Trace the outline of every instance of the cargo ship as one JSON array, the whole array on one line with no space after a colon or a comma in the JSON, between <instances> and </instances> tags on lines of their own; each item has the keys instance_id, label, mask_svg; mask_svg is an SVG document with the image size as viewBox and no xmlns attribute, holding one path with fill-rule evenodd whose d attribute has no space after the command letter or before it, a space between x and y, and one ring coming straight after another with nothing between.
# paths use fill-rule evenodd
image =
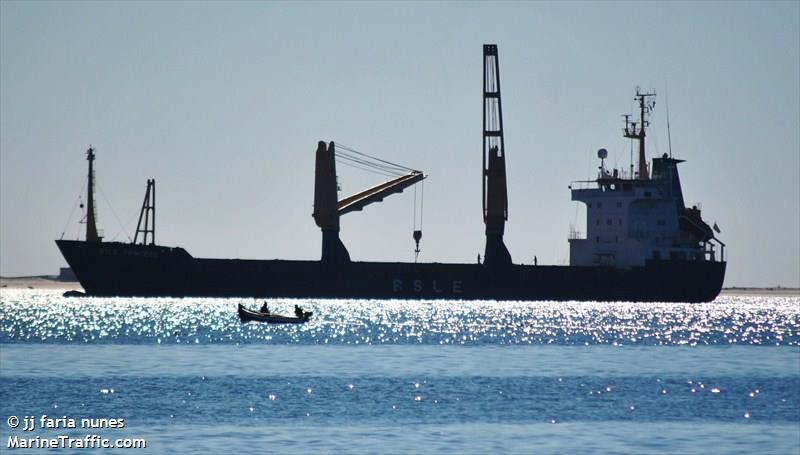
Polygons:
<instances>
[{"instance_id":1,"label":"cargo ship","mask_svg":"<svg viewBox=\"0 0 800 455\"><path fill-rule=\"evenodd\" d=\"M483 217L486 237L484 255L474 263L354 262L339 237L341 216L364 208L426 179L425 173L378 159L384 168L404 171L386 182L339 200L335 165L341 148L333 142L317 142L313 217L322 234L320 260L255 260L195 258L183 248L155 244L155 181L149 179L133 242L105 242L96 226L93 161L97 158L91 146L87 154L88 166L86 240L56 240L57 245L88 296L134 296L298 298L504 300L564 300L705 302L713 300L720 292L726 271L725 244L716 237L719 229L703 220L699 207L685 207L678 170L680 160L666 154L647 163L645 140L655 94L636 90L637 116L625 115L624 136L638 143L638 163L625 170L606 168L607 150L598 150L599 167L595 180L571 182L571 198L586 205L586 234L573 230L569 237L570 265L515 265L503 239L508 213L505 152L497 45L483 45ZM420 230L413 231L419 251Z\"/></svg>"}]
</instances>

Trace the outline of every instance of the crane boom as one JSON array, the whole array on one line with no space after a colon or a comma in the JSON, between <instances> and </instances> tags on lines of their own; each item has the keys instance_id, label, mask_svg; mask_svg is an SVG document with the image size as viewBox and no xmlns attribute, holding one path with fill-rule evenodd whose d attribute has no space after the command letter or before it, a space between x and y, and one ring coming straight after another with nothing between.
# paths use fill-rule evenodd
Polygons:
<instances>
[{"instance_id":1,"label":"crane boom","mask_svg":"<svg viewBox=\"0 0 800 455\"><path fill-rule=\"evenodd\" d=\"M410 173L382 183L367 189L338 201L337 206L338 214L341 215L354 211L359 211L369 204L382 201L386 197L392 194L401 192L406 188L422 180L426 177L421 171L412 171Z\"/></svg>"}]
</instances>

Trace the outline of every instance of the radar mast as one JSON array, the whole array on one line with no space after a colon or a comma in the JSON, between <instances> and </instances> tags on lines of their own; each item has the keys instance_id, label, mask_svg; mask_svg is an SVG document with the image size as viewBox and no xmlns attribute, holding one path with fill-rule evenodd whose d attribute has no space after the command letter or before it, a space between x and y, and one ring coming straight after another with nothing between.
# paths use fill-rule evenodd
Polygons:
<instances>
[{"instance_id":1,"label":"radar mast","mask_svg":"<svg viewBox=\"0 0 800 455\"><path fill-rule=\"evenodd\" d=\"M637 87L636 93L634 100L638 102L640 113L640 122L630 122L630 116L625 115L625 120L624 137L634 139L639 141L639 145L638 168L636 178L643 180L648 180L649 176L647 166L647 161L645 151L645 143L646 129L649 125L649 116L655 105L655 100L647 100L655 97L655 92L646 93L642 93L640 88Z\"/></svg>"}]
</instances>

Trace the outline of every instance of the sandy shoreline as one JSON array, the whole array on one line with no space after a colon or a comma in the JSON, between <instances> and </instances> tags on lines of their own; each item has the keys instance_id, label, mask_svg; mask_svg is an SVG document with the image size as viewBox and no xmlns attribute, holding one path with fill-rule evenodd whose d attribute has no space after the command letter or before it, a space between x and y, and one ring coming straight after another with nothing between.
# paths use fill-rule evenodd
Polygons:
<instances>
[{"instance_id":1,"label":"sandy shoreline","mask_svg":"<svg viewBox=\"0 0 800 455\"><path fill-rule=\"evenodd\" d=\"M743 296L775 296L800 297L800 288L786 288L782 287L766 288L747 288L733 287L731 288L723 288L720 295L726 296L730 295Z\"/></svg>"},{"instance_id":2,"label":"sandy shoreline","mask_svg":"<svg viewBox=\"0 0 800 455\"><path fill-rule=\"evenodd\" d=\"M83 289L79 282L75 281L61 281L54 277L39 276L41 277L14 277L12 278L0 277L0 289L47 289L70 290L78 290L82 291Z\"/></svg>"},{"instance_id":3,"label":"sandy shoreline","mask_svg":"<svg viewBox=\"0 0 800 455\"><path fill-rule=\"evenodd\" d=\"M76 281L60 281L55 277L39 276L37 277L0 277L0 288L11 289L44 289L73 290L82 290L80 283ZM767 288L745 287L732 287L722 289L721 295L726 296L736 295L743 296L793 296L800 297L800 289L796 288L773 287Z\"/></svg>"}]
</instances>

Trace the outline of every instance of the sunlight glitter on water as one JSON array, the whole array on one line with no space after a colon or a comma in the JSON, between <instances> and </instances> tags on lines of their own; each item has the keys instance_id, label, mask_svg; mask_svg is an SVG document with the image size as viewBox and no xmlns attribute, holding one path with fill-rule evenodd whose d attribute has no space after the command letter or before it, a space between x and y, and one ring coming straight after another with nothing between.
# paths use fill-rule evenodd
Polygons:
<instances>
[{"instance_id":1,"label":"sunlight glitter on water","mask_svg":"<svg viewBox=\"0 0 800 455\"><path fill-rule=\"evenodd\" d=\"M425 452L444 437L441 453L529 453L531 448L551 443L554 453L605 453L627 448L629 453L795 453L800 432L800 298L724 297L709 305L576 302L420 302L412 301L268 300L275 312L291 314L296 303L315 313L310 323L300 325L240 324L236 312L237 303L256 308L262 304L251 299L66 299L56 292L4 290L0 295L0 419L26 413L124 417L134 430L151 440L158 453L212 453L228 450L244 441L252 448L254 433L264 445L305 453L336 452L375 453L376 447L413 453ZM363 435L384 435L378 445L353 446ZM397 430L416 426L414 431L397 437ZM295 438L298 431L314 437ZM726 435L710 441L710 433ZM422 433L426 443L415 447Z\"/></svg>"},{"instance_id":2,"label":"sunlight glitter on water","mask_svg":"<svg viewBox=\"0 0 800 455\"><path fill-rule=\"evenodd\" d=\"M605 302L556 302L307 300L271 299L266 301L276 313L291 314L295 303L315 313L310 323L299 325L240 324L236 311L237 303L256 308L260 303L252 299L92 298L65 298L55 291L4 290L0 299L0 343L38 342L155 344L244 344L248 343L362 345L405 344L468 345L496 344L623 345L759 345L800 346L800 297L780 297L726 296L706 304Z\"/></svg>"}]
</instances>

